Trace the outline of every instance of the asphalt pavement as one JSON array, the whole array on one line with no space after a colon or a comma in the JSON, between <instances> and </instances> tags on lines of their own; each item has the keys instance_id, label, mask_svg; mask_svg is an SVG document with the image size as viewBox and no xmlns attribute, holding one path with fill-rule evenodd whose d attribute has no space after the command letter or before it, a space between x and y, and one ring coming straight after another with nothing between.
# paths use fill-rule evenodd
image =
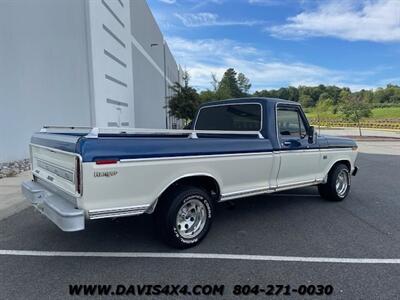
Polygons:
<instances>
[{"instance_id":1,"label":"asphalt pavement","mask_svg":"<svg viewBox=\"0 0 400 300\"><path fill-rule=\"evenodd\" d=\"M370 153L360 153L357 164L360 168L358 175L353 177L351 193L345 201L340 203L327 202L319 197L316 188L305 188L272 195L261 196L237 200L233 208L223 204L219 205L216 219L207 237L198 247L182 251L177 251L166 246L156 238L151 216L145 216L107 220L100 220L89 222L86 231L71 233L62 232L30 207L0 221L0 249L42 251L49 256L15 255L0 255L0 299L56 299L71 298L68 293L70 284L125 284L195 285L200 284L225 285L224 299L240 299L232 294L235 285L289 285L293 287L301 285L331 285L334 289L331 299L395 299L400 297L400 263L387 264L379 263L346 263L342 258L367 259L400 259L400 156L388 154L375 154L379 151L372 147ZM229 254L272 256L278 260L226 259L217 258L175 257L100 257L90 256L94 253L160 253ZM286 257L321 258L336 258L341 262L284 261ZM272 297L278 299L308 298L297 294ZM61 250L79 254L73 257L58 256ZM247 295L245 299L263 299L266 295ZM160 299L165 297L146 296L147 299ZM200 297L191 295L182 298L193 299ZM364 145L364 149L371 149Z\"/></svg>"}]
</instances>

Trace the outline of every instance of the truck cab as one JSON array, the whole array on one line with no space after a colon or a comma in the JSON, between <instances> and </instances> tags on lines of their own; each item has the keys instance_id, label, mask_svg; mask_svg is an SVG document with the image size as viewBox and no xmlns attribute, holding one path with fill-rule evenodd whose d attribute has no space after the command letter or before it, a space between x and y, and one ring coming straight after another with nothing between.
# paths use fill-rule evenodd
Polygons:
<instances>
[{"instance_id":1,"label":"truck cab","mask_svg":"<svg viewBox=\"0 0 400 300\"><path fill-rule=\"evenodd\" d=\"M276 180L276 187L282 190L286 187L301 186L321 180L327 175L326 170L332 167L333 163L338 160L341 151L348 149L357 150L357 144L350 139L317 135L313 127L309 123L299 103L282 99L262 98L247 98L212 102L203 104L200 108L192 125L193 130L255 130L260 132L264 140L268 140L274 153L279 155L279 169ZM353 173L357 168L351 164L352 159L343 156L344 161ZM229 118L228 115L235 115L236 110L237 116Z\"/></svg>"}]
</instances>

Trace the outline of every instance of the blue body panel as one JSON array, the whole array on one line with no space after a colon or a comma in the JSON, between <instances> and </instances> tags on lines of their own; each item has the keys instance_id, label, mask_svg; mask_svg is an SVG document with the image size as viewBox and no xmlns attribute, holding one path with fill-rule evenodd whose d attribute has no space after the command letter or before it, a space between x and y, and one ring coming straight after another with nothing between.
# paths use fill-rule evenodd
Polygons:
<instances>
[{"instance_id":1,"label":"blue body panel","mask_svg":"<svg viewBox=\"0 0 400 300\"><path fill-rule=\"evenodd\" d=\"M76 152L77 143L78 143L82 136L82 135L59 134L47 133L35 133L31 138L31 143L51 148L53 148L68 152Z\"/></svg>"},{"instance_id":2,"label":"blue body panel","mask_svg":"<svg viewBox=\"0 0 400 300\"><path fill-rule=\"evenodd\" d=\"M269 152L278 150L283 151L290 151L290 148L282 149L276 133L276 105L298 105L297 103L285 100L265 98L247 98L212 102L205 105L210 105L224 103L254 102L263 105L263 127L261 131L264 139L260 139L256 136L236 135L229 136L223 135L200 135L194 139L184 135L169 136L139 135L101 135L97 138L87 138L82 134L67 134L39 133L32 135L31 143L70 152L81 154L83 162L92 162L101 159L129 159L184 156L251 153ZM316 143L304 145L308 148L350 148L357 145L354 141L350 139L326 136L320 136Z\"/></svg>"},{"instance_id":3,"label":"blue body panel","mask_svg":"<svg viewBox=\"0 0 400 300\"><path fill-rule=\"evenodd\" d=\"M231 154L238 153L246 153L265 152L272 151L272 146L269 140L262 139L214 138L200 138L196 139L167 137L169 138L152 138L154 137L142 138L130 137L126 138L108 137L110 138L88 139L82 139L78 144L77 152L81 154L84 162L88 162L106 158L115 159L126 159L143 158L166 157L187 156L200 155Z\"/></svg>"},{"instance_id":4,"label":"blue body panel","mask_svg":"<svg viewBox=\"0 0 400 300\"><path fill-rule=\"evenodd\" d=\"M332 136L327 136L323 135L325 136L320 136L319 139L327 141L325 142L327 143L323 145L320 143L321 146L319 147L324 148L351 148L357 146L356 142L354 140L347 138Z\"/></svg>"}]
</instances>

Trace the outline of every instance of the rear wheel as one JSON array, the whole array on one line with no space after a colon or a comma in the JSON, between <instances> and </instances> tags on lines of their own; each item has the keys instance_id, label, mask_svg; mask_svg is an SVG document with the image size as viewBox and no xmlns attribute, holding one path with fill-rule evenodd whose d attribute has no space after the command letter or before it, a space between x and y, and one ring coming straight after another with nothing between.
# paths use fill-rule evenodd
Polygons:
<instances>
[{"instance_id":1,"label":"rear wheel","mask_svg":"<svg viewBox=\"0 0 400 300\"><path fill-rule=\"evenodd\" d=\"M344 200L347 196L350 190L350 182L351 184L350 175L350 171L345 164L336 164L331 170L328 175L327 183L323 184L319 184L318 188L320 195L324 198L333 201L340 201Z\"/></svg>"},{"instance_id":2,"label":"rear wheel","mask_svg":"<svg viewBox=\"0 0 400 300\"><path fill-rule=\"evenodd\" d=\"M156 218L157 228L165 242L171 246L178 248L188 248L197 245L206 235L211 225L214 213L214 206L210 196L205 190L196 187L188 186L182 186L164 196L156 212Z\"/></svg>"}]
</instances>

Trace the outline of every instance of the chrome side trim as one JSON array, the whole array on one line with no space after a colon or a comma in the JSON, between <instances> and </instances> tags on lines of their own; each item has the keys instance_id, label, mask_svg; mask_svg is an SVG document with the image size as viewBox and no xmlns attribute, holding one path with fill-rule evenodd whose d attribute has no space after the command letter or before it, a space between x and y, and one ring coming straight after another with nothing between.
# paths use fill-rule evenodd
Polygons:
<instances>
[{"instance_id":1,"label":"chrome side trim","mask_svg":"<svg viewBox=\"0 0 400 300\"><path fill-rule=\"evenodd\" d=\"M313 180L311 181L306 181L293 184L289 184L276 187L265 188L261 188L249 190L245 190L231 193L223 194L221 196L220 202L231 200L239 198L252 196L277 192L289 189L305 187L319 184L320 183L324 181L320 180Z\"/></svg>"},{"instance_id":2,"label":"chrome side trim","mask_svg":"<svg viewBox=\"0 0 400 300\"><path fill-rule=\"evenodd\" d=\"M231 157L252 156L269 156L274 154L274 152L270 151L266 152L259 152L245 153L223 154L200 155L180 156L174 156L149 158L125 159L121 159L120 161L121 163L126 162L134 162L149 161L170 160L195 159L212 158L227 157Z\"/></svg>"},{"instance_id":3,"label":"chrome side trim","mask_svg":"<svg viewBox=\"0 0 400 300\"><path fill-rule=\"evenodd\" d=\"M338 147L334 148L314 148L290 149L286 149L274 150L273 152L276 154L288 153L305 152L332 152L334 151L345 152L350 150L353 151L352 148L348 147Z\"/></svg>"},{"instance_id":4,"label":"chrome side trim","mask_svg":"<svg viewBox=\"0 0 400 300\"><path fill-rule=\"evenodd\" d=\"M334 147L330 148L320 148L320 151L323 152L323 151L328 152L337 151L342 152L349 151L349 150L353 151L351 147Z\"/></svg>"},{"instance_id":5,"label":"chrome side trim","mask_svg":"<svg viewBox=\"0 0 400 300\"><path fill-rule=\"evenodd\" d=\"M312 148L310 149L304 148L300 149L296 149L292 150L293 149L287 150L283 150L285 149L280 150L280 154L291 153L296 153L313 152L320 152L320 149L318 148L314 148L316 149Z\"/></svg>"},{"instance_id":6,"label":"chrome side trim","mask_svg":"<svg viewBox=\"0 0 400 300\"><path fill-rule=\"evenodd\" d=\"M282 191L284 190L298 188L310 186L318 184L322 182L321 180L309 180L311 181L298 182L298 183L282 185L275 188L274 192Z\"/></svg>"},{"instance_id":7,"label":"chrome side trim","mask_svg":"<svg viewBox=\"0 0 400 300\"><path fill-rule=\"evenodd\" d=\"M201 155L179 156L175 156L147 158L143 158L123 159L120 160L121 163L128 162L156 161L163 160L171 160L194 159L213 158L226 157L230 157L253 156L261 156L277 154L293 153L297 153L327 151L347 151L352 148L342 148L328 149L321 149L308 149L286 150L273 151L259 152L242 153L224 154L219 154Z\"/></svg>"},{"instance_id":8,"label":"chrome side trim","mask_svg":"<svg viewBox=\"0 0 400 300\"><path fill-rule=\"evenodd\" d=\"M137 206L123 207L118 208L102 209L89 210L88 215L89 219L95 219L108 218L121 217L138 215L142 214L148 209L150 205L141 205Z\"/></svg>"},{"instance_id":9,"label":"chrome side trim","mask_svg":"<svg viewBox=\"0 0 400 300\"><path fill-rule=\"evenodd\" d=\"M220 202L221 202L238 198L245 197L254 196L256 195L268 193L272 191L270 188L257 188L259 189L245 190L224 194L221 195L221 197Z\"/></svg>"}]
</instances>

